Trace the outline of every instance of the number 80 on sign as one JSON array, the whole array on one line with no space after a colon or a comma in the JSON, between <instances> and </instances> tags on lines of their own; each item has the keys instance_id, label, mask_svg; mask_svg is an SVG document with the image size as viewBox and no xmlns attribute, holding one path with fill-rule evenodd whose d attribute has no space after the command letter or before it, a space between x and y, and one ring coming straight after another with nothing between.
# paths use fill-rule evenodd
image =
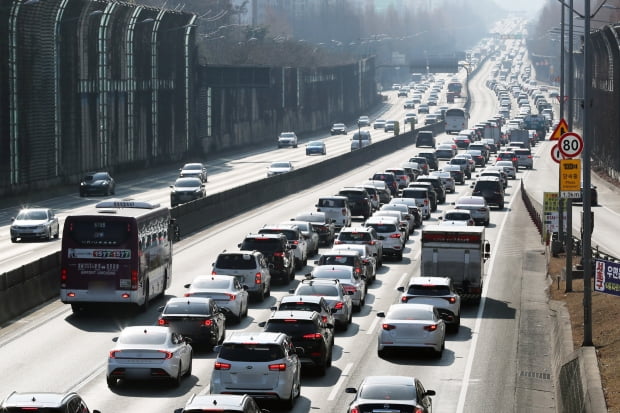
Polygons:
<instances>
[{"instance_id":1,"label":"number 80 on sign","mask_svg":"<svg viewBox=\"0 0 620 413\"><path fill-rule=\"evenodd\" d=\"M582 152L584 145L583 140L579 134L572 132L568 132L563 134L557 144L558 149L565 158L572 158L578 156Z\"/></svg>"}]
</instances>

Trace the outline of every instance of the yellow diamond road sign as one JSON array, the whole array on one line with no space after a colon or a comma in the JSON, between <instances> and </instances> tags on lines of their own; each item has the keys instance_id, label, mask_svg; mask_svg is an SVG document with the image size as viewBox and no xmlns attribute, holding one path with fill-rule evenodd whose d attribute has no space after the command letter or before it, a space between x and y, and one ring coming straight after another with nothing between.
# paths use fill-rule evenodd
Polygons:
<instances>
[{"instance_id":1,"label":"yellow diamond road sign","mask_svg":"<svg viewBox=\"0 0 620 413\"><path fill-rule=\"evenodd\" d=\"M581 189L581 159L564 159L560 161L560 190L562 198L579 198Z\"/></svg>"}]
</instances>

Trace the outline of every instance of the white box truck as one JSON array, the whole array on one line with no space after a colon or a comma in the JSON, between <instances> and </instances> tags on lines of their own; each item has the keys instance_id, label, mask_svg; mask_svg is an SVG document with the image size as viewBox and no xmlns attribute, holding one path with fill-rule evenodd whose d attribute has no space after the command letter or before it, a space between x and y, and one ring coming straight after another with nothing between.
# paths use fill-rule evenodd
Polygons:
<instances>
[{"instance_id":1,"label":"white box truck","mask_svg":"<svg viewBox=\"0 0 620 413\"><path fill-rule=\"evenodd\" d=\"M447 227L439 225L435 227L430 226L422 230L421 241L421 276L440 277L449 277L452 281L455 288L463 300L479 301L482 295L485 262L490 256L490 244L485 238L485 228L480 226Z\"/></svg>"}]
</instances>

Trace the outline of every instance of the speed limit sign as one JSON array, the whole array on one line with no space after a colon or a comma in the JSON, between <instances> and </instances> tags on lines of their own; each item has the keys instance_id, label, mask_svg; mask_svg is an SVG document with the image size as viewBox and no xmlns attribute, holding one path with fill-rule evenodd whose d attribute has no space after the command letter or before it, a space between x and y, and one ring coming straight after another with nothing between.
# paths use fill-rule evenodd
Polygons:
<instances>
[{"instance_id":1,"label":"speed limit sign","mask_svg":"<svg viewBox=\"0 0 620 413\"><path fill-rule=\"evenodd\" d=\"M557 144L553 146L551 150L551 156L553 160L557 163L560 163L560 161L565 159L564 155L561 153L559 149Z\"/></svg>"},{"instance_id":2,"label":"speed limit sign","mask_svg":"<svg viewBox=\"0 0 620 413\"><path fill-rule=\"evenodd\" d=\"M584 144L581 136L573 132L568 132L563 134L558 142L558 148L561 153L567 158L572 158L578 156L582 152Z\"/></svg>"}]
</instances>

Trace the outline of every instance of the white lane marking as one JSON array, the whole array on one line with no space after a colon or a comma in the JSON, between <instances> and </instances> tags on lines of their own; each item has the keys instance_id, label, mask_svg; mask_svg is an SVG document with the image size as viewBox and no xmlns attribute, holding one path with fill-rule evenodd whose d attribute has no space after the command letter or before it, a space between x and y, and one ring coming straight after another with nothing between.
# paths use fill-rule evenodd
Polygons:
<instances>
[{"instance_id":1,"label":"white lane marking","mask_svg":"<svg viewBox=\"0 0 620 413\"><path fill-rule=\"evenodd\" d=\"M350 371L353 366L353 363L348 363L342 373L340 377L330 393L327 400L329 401L333 401L336 397L339 392L340 392L340 388L348 376Z\"/></svg>"},{"instance_id":2,"label":"white lane marking","mask_svg":"<svg viewBox=\"0 0 620 413\"><path fill-rule=\"evenodd\" d=\"M408 274L409 273L405 272L398 281L397 283L397 287L402 286L405 282L407 280Z\"/></svg>"},{"instance_id":3,"label":"white lane marking","mask_svg":"<svg viewBox=\"0 0 620 413\"><path fill-rule=\"evenodd\" d=\"M367 335L373 334L377 324L378 324L379 320L378 316L377 318L376 316L375 319L374 319L366 332Z\"/></svg>"},{"instance_id":4,"label":"white lane marking","mask_svg":"<svg viewBox=\"0 0 620 413\"><path fill-rule=\"evenodd\" d=\"M501 240L505 226L509 214L505 214L493 248L488 268L488 274L484 282L483 292L476 317L475 325L472 331L472 341L468 356L464 375L457 405L456 413L463 413L468 389L470 382L474 358L476 353L477 342L480 334L480 328L483 314L486 302L486 298L493 273L492 269L500 242L496 240ZM516 200L520 198L517 194L520 192L520 188L515 193L509 205L509 210Z\"/></svg>"}]
</instances>

